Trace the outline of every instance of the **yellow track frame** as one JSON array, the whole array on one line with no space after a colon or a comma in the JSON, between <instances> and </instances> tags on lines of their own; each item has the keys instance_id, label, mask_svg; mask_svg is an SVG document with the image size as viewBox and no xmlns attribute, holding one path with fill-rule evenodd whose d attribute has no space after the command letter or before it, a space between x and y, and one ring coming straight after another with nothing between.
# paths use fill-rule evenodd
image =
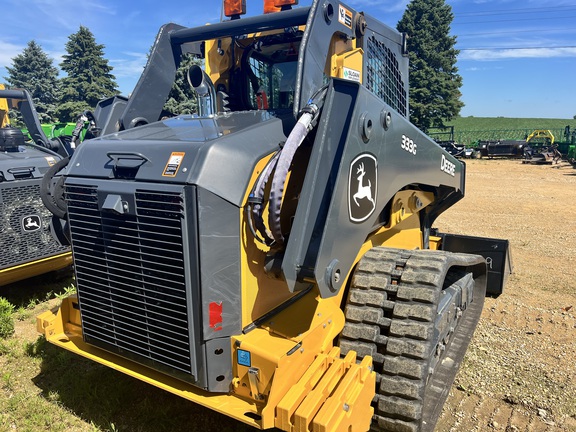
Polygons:
<instances>
[{"instance_id":1,"label":"yellow track frame","mask_svg":"<svg viewBox=\"0 0 576 432\"><path fill-rule=\"evenodd\" d=\"M343 314L333 301L321 299L310 291L302 299L275 316L273 322L264 323L261 327L232 339L233 359L238 349L249 350L252 356L252 368L235 364L233 381L230 392L225 394L208 393L192 385L85 343L83 339L77 296L66 298L58 310L46 312L37 317L37 329L51 343L204 406L261 429L279 427L286 431L334 431L365 430L372 416L370 402L375 392L375 374L372 370L372 359L367 357L359 364L355 363L356 355L353 351L341 360L338 349L331 344L341 330L344 323ZM302 398L302 390L313 389L313 396ZM294 316L302 317L300 325L294 325Z\"/></svg>"}]
</instances>

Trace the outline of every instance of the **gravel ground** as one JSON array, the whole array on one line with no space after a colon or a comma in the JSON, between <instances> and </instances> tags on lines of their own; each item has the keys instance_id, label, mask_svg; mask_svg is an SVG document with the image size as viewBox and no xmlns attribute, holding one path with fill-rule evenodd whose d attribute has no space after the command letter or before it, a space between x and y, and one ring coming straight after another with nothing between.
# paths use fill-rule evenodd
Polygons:
<instances>
[{"instance_id":1,"label":"gravel ground","mask_svg":"<svg viewBox=\"0 0 576 432\"><path fill-rule=\"evenodd\" d=\"M576 197L576 170L569 165L551 166L527 165L515 160L472 160L467 162L467 191L464 199L440 217L435 225L443 232L510 239L515 272L509 277L505 292L499 298L487 298L480 323L437 426L438 432L499 431L576 431ZM161 430L152 420L171 418L174 422L163 425L162 430L209 430L232 431L247 430L237 423L200 407L192 407L177 397L135 382L70 355L63 368L54 370L50 363L59 351L45 347L46 358L24 354L0 355L0 406L4 396L27 402L6 414L0 408L0 430L15 430L12 426L3 429L2 425L21 425L17 430ZM123 401L111 411L101 411L101 404L113 395L129 391L133 387L138 399L153 400L154 409L125 409ZM38 340L33 321L36 311L27 311L27 318L17 322L17 335L10 346L20 347ZM94 386L101 389L90 397L72 398L81 373L83 383L90 373L115 376L117 381L97 377ZM150 418L159 406L170 412ZM48 309L48 302L37 306Z\"/></svg>"},{"instance_id":2,"label":"gravel ground","mask_svg":"<svg viewBox=\"0 0 576 432\"><path fill-rule=\"evenodd\" d=\"M466 197L440 217L436 225L443 232L510 239L514 270L501 297L487 299L480 323L461 369L457 377L438 425L437 431L576 431L576 170L567 164L553 165L529 165L516 160L472 160L467 162Z\"/></svg>"}]
</instances>

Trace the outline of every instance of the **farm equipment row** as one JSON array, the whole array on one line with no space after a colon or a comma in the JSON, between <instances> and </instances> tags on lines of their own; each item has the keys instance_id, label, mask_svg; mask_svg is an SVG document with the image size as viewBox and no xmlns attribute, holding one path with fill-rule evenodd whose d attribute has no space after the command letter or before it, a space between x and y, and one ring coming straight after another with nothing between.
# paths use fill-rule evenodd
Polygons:
<instances>
[{"instance_id":1,"label":"farm equipment row","mask_svg":"<svg viewBox=\"0 0 576 432\"><path fill-rule=\"evenodd\" d=\"M480 140L471 150L473 157L483 158L513 158L522 159L522 163L541 164L555 164L563 160L567 161L574 164L576 152L575 139L576 135L574 131L571 132L570 127L566 126L564 133L565 142L557 142L554 136L550 130L535 130L523 140ZM459 146L458 155L465 155L465 146Z\"/></svg>"}]
</instances>

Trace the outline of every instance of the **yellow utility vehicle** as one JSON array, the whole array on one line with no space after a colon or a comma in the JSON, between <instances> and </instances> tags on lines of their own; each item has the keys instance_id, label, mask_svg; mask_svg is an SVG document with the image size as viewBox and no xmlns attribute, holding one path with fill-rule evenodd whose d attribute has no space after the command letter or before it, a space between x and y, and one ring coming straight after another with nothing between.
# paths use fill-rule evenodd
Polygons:
<instances>
[{"instance_id":1,"label":"yellow utility vehicle","mask_svg":"<svg viewBox=\"0 0 576 432\"><path fill-rule=\"evenodd\" d=\"M245 1L225 1L226 21L194 29L168 24L160 30L146 67L130 99L107 101L103 116L95 115L98 128L106 132L97 139L84 141L71 158L63 178L65 228L73 249L78 295L65 300L59 310L38 316L38 329L52 343L260 429L277 428L286 431L432 431L480 315L486 292L500 294L510 264L507 241L446 235L431 228L436 218L464 196L465 164L443 150L409 122L407 37L337 0L314 0L310 7L295 7L296 0L266 1L267 15L244 17ZM162 109L184 52L203 58L205 67L192 66L187 76L198 97L199 114L165 118Z\"/></svg>"}]
</instances>

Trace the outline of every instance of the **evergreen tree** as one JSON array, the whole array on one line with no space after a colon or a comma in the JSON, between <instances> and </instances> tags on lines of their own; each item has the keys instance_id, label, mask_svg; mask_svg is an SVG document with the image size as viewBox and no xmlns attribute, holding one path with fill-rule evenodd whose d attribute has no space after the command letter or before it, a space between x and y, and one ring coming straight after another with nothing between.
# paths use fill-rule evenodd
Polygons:
<instances>
[{"instance_id":1,"label":"evergreen tree","mask_svg":"<svg viewBox=\"0 0 576 432\"><path fill-rule=\"evenodd\" d=\"M104 45L97 44L93 35L88 28L81 26L77 33L70 35L65 47L67 54L63 56L64 59L60 66L67 76L62 79L62 84L60 104L58 108L59 116L62 121L75 121L76 117L85 110L93 110L99 100L113 95L118 94L115 78L111 73L113 68L108 65L108 60L104 58Z\"/></svg>"},{"instance_id":2,"label":"evergreen tree","mask_svg":"<svg viewBox=\"0 0 576 432\"><path fill-rule=\"evenodd\" d=\"M187 73L189 68L193 65L202 65L202 61L190 54L184 54L176 73L175 79L173 85L163 109L166 113L171 115L188 114L192 114L197 112L197 100L196 93L188 82L187 79Z\"/></svg>"},{"instance_id":3,"label":"evergreen tree","mask_svg":"<svg viewBox=\"0 0 576 432\"><path fill-rule=\"evenodd\" d=\"M455 49L456 37L449 35L451 23L454 17L450 5L446 4L444 0L412 0L408 5L406 11L397 26L398 31L407 33L410 64L410 121L425 132L431 127L444 127L444 122L457 116L464 105L460 98L461 94L459 90L462 84L462 79L455 64L460 50Z\"/></svg>"},{"instance_id":4,"label":"evergreen tree","mask_svg":"<svg viewBox=\"0 0 576 432\"><path fill-rule=\"evenodd\" d=\"M53 65L53 61L33 39L23 51L12 59L12 67L6 67L9 76L5 78L10 88L14 88L25 89L30 93L41 123L51 123L57 121L56 112L56 105L58 97L58 69ZM22 125L22 120L20 114L12 110L10 115L16 115L16 125Z\"/></svg>"}]
</instances>

